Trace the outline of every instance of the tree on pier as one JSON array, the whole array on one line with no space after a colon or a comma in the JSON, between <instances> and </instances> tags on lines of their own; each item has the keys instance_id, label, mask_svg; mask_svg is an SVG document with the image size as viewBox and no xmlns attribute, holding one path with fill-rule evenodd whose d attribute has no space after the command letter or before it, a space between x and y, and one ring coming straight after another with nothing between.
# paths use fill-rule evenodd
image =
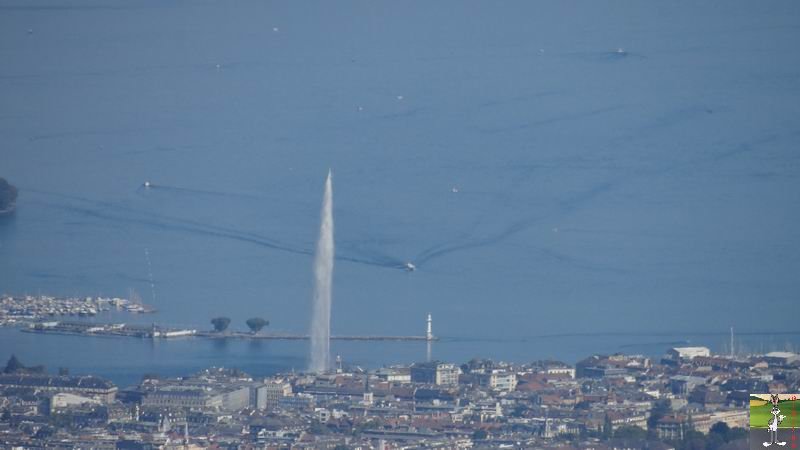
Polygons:
<instances>
[{"instance_id":1,"label":"tree on pier","mask_svg":"<svg viewBox=\"0 0 800 450\"><path fill-rule=\"evenodd\" d=\"M8 361L4 370L4 373L11 374L20 371L24 371L25 367L19 360L16 356L12 354L12 355Z\"/></svg>"},{"instance_id":2,"label":"tree on pier","mask_svg":"<svg viewBox=\"0 0 800 450\"><path fill-rule=\"evenodd\" d=\"M8 183L4 178L0 178L0 210L4 210L13 206L16 200L18 191L16 187Z\"/></svg>"},{"instance_id":3,"label":"tree on pier","mask_svg":"<svg viewBox=\"0 0 800 450\"><path fill-rule=\"evenodd\" d=\"M216 332L222 333L227 329L232 319L225 317L217 317L210 320Z\"/></svg>"},{"instance_id":4,"label":"tree on pier","mask_svg":"<svg viewBox=\"0 0 800 450\"><path fill-rule=\"evenodd\" d=\"M248 327L249 327L253 334L259 333L264 327L269 325L269 321L266 320L260 317L255 317L247 320L246 323Z\"/></svg>"},{"instance_id":5,"label":"tree on pier","mask_svg":"<svg viewBox=\"0 0 800 450\"><path fill-rule=\"evenodd\" d=\"M8 361L2 373L10 374L17 373L31 373L36 374L45 373L46 369L44 365L40 365L29 367L25 366L15 355L12 355Z\"/></svg>"}]
</instances>

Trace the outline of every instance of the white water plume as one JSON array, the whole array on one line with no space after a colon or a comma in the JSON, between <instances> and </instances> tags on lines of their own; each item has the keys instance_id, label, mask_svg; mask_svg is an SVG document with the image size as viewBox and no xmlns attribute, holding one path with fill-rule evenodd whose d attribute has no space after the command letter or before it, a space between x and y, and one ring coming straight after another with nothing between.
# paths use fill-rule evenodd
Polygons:
<instances>
[{"instance_id":1,"label":"white water plume","mask_svg":"<svg viewBox=\"0 0 800 450\"><path fill-rule=\"evenodd\" d=\"M321 220L319 238L317 244L313 266L314 278L312 319L310 333L310 362L309 371L317 373L321 373L330 369L330 326L334 256L334 227L332 211L333 204L332 193L332 175L330 170L326 179L321 214Z\"/></svg>"}]
</instances>

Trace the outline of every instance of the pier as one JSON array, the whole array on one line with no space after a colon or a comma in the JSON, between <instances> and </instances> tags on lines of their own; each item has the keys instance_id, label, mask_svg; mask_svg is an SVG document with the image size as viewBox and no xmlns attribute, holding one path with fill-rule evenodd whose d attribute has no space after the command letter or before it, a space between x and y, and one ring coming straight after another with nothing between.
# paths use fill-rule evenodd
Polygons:
<instances>
[{"instance_id":1,"label":"pier","mask_svg":"<svg viewBox=\"0 0 800 450\"><path fill-rule=\"evenodd\" d=\"M31 324L21 331L32 333L69 335L91 337L131 337L145 339L166 339L192 337L215 339L275 340L309 340L310 336L306 334L275 334L242 332L238 331L221 332L209 331L200 331L188 328L171 328L154 324L150 326L119 323L102 324L86 322L63 322L52 321ZM392 335L331 335L330 340L351 341L435 341L439 338L430 334L414 336Z\"/></svg>"},{"instance_id":2,"label":"pier","mask_svg":"<svg viewBox=\"0 0 800 450\"><path fill-rule=\"evenodd\" d=\"M244 332L238 332L220 333L209 331L196 332L196 336L215 339L229 339L227 338L240 339L269 340L310 340L309 334L255 334ZM330 340L351 341L433 341L438 340L438 337L432 336L424 336L420 335L416 336L390 335L331 335Z\"/></svg>"},{"instance_id":3,"label":"pier","mask_svg":"<svg viewBox=\"0 0 800 450\"><path fill-rule=\"evenodd\" d=\"M180 329L170 328L154 325L136 325L121 323L111 323L103 324L88 322L68 322L50 321L30 324L26 328L22 328L23 332L47 334L54 334L84 336L129 337L157 339L162 338L172 338L192 336L198 332L193 329Z\"/></svg>"}]
</instances>

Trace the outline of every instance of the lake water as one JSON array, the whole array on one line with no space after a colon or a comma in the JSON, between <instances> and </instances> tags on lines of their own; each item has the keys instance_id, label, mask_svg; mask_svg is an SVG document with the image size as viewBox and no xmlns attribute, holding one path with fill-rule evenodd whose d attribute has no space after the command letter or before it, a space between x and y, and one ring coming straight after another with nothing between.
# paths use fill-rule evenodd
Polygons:
<instances>
[{"instance_id":1,"label":"lake water","mask_svg":"<svg viewBox=\"0 0 800 450\"><path fill-rule=\"evenodd\" d=\"M426 314L433 313L435 333L447 339L434 345L433 356L456 361L474 356L524 360L550 356L572 361L597 351L663 352L667 342L688 341L722 350L728 328L754 333L751 349L798 343L798 331L800 176L800 51L800 4L793 1L699 4L695 2L419 1L272 2L268 1L0 1L0 174L21 188L16 216L0 221L0 292L69 295L125 295L131 287L159 309L158 315L135 319L177 326L207 327L212 316L228 315L239 330L252 315L268 318L274 331L304 333L309 325L311 261L325 174L333 168L337 252L332 327L334 334L423 334ZM224 343L193 339L159 343L44 336L1 330L0 359L16 352L29 364L67 365L116 377L153 371L180 373L213 364L239 365L262 373L306 367L306 342ZM425 359L425 344L335 343L334 351L365 365ZM397 269L407 261L417 265L415 273Z\"/></svg>"}]
</instances>

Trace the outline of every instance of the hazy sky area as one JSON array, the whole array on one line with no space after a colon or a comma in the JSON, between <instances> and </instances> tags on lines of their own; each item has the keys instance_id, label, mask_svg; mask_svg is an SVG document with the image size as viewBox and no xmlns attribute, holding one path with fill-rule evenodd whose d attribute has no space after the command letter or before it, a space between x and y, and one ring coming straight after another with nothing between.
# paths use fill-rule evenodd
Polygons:
<instances>
[{"instance_id":1,"label":"hazy sky area","mask_svg":"<svg viewBox=\"0 0 800 450\"><path fill-rule=\"evenodd\" d=\"M445 336L511 338L559 333L657 331L797 331L800 260L800 1L584 1L58 1L0 0L0 174L21 189L15 218L0 223L0 292L123 296L133 287L160 313L140 320L206 327L211 316L229 315L238 329L254 314L269 318L272 331L305 332L309 324L313 252L325 176L332 167L336 248L332 329L334 334L423 334L425 314L433 313L436 333ZM149 249L157 292L153 303L145 251ZM410 274L397 267L408 260L419 267Z\"/></svg>"}]
</instances>

